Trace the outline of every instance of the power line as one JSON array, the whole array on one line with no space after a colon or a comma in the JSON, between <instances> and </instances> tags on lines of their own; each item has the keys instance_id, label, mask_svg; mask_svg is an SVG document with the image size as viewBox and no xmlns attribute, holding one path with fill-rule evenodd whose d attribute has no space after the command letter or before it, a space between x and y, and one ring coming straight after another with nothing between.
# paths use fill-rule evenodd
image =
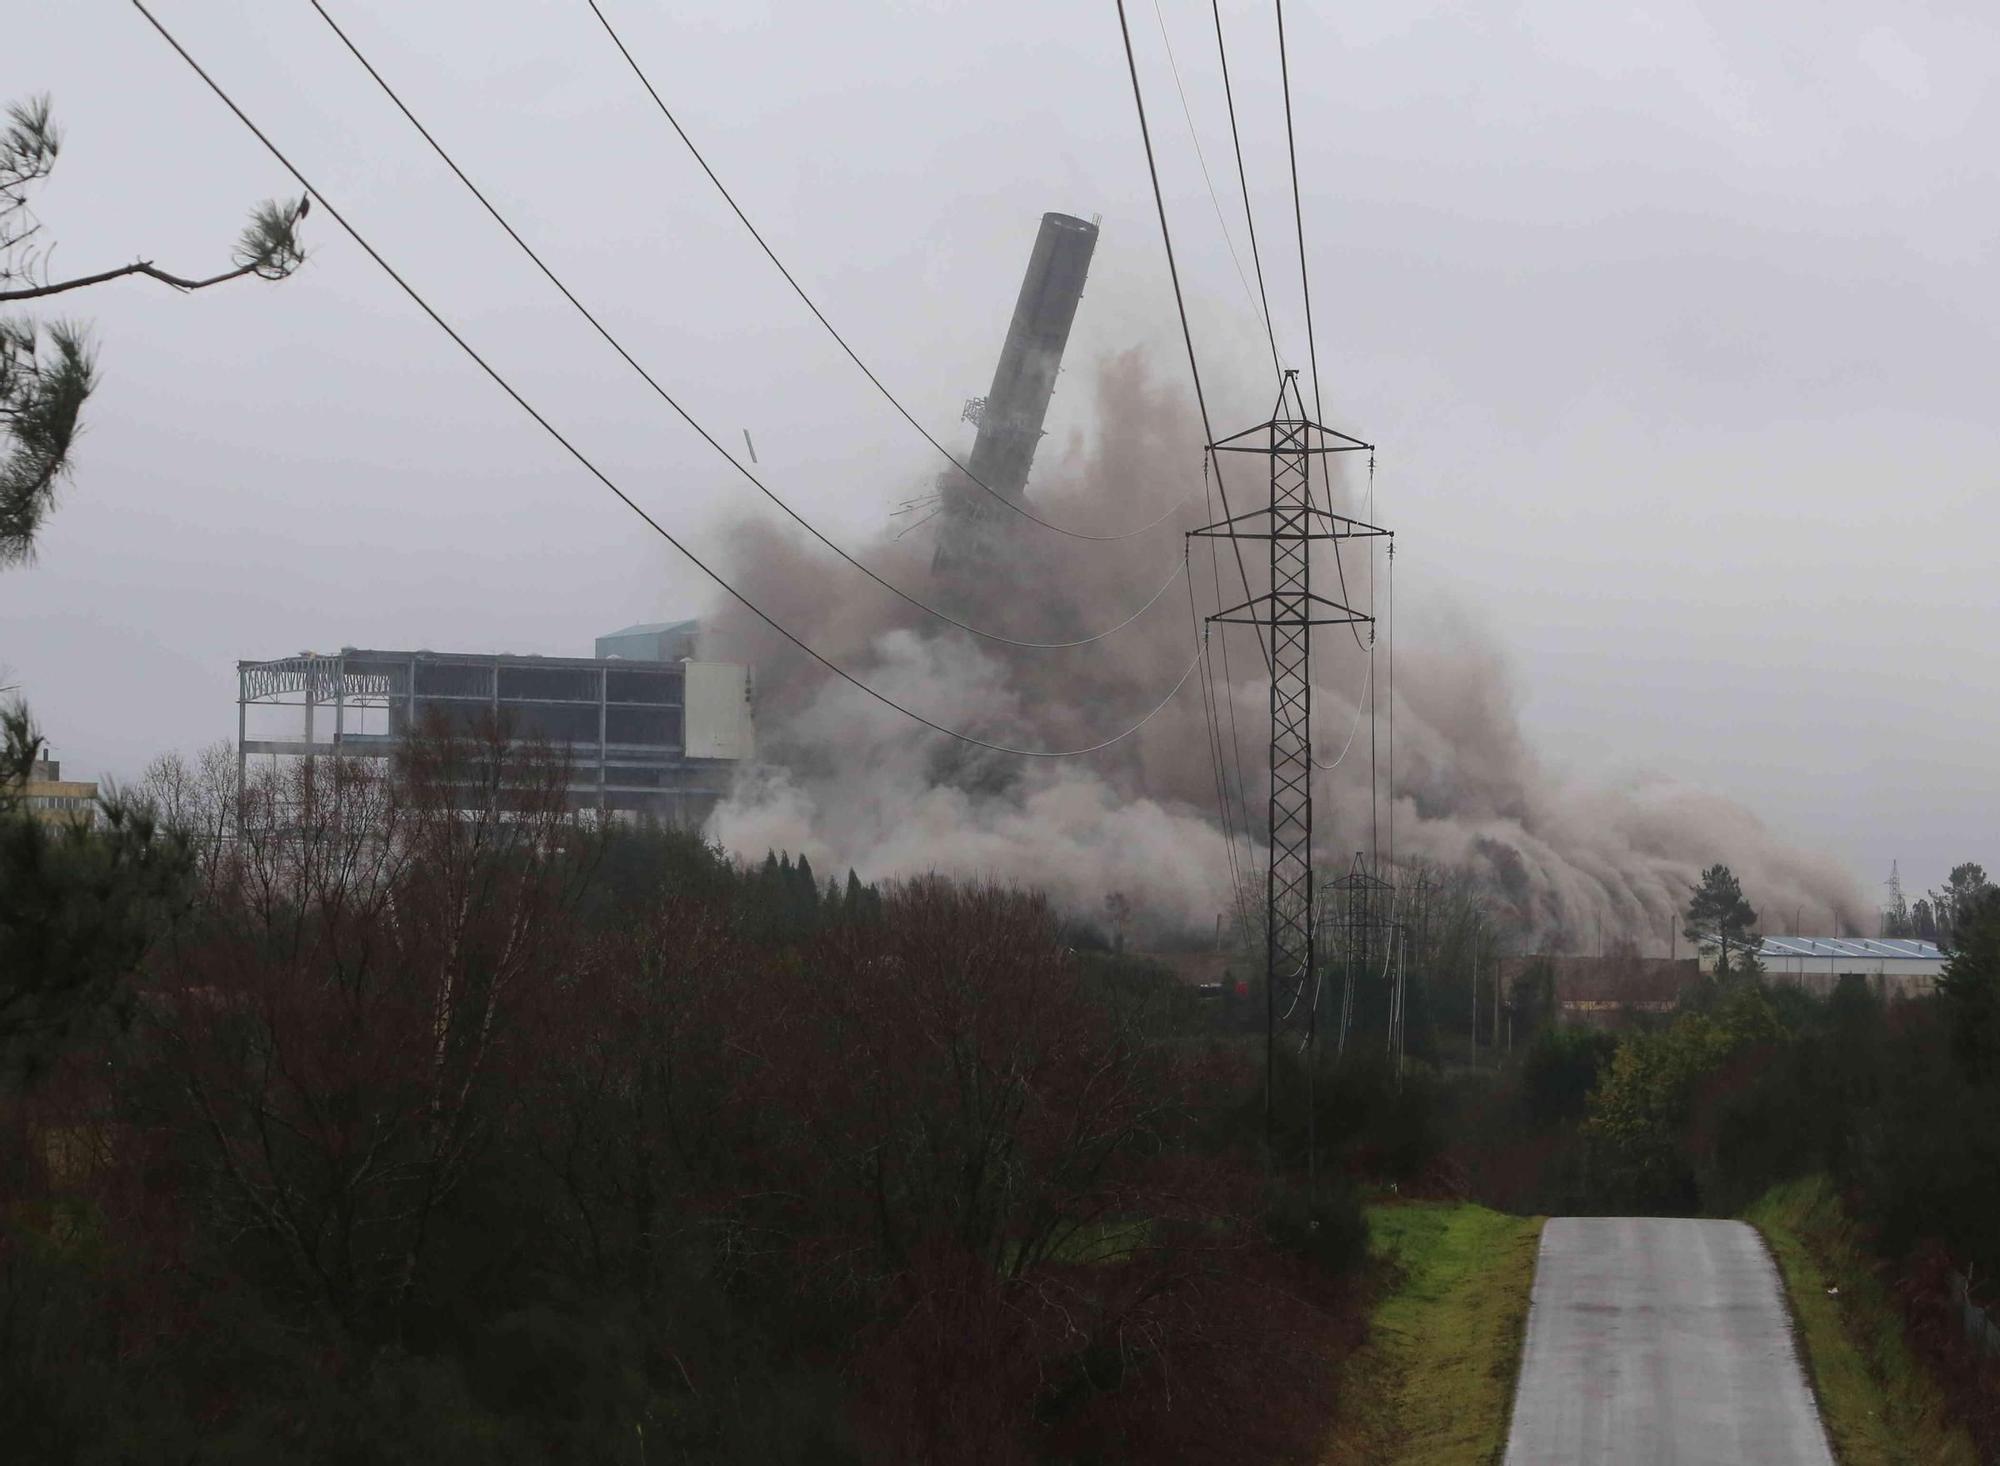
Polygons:
<instances>
[{"instance_id":1,"label":"power line","mask_svg":"<svg viewBox=\"0 0 2000 1466\"><path fill-rule=\"evenodd\" d=\"M1371 679L1368 697L1370 725L1371 827L1372 852L1379 864L1381 847L1377 795L1379 784L1377 756L1377 726L1375 689ZM1369 587L1370 617L1374 618L1377 608L1375 584L1376 547L1371 543L1369 547ZM1368 656L1371 672L1374 664L1377 627L1371 618L1368 648ZM1372 510L1374 500L1373 479L1373 453L1371 449L1369 470L1370 476L1369 501Z\"/></svg>"},{"instance_id":2,"label":"power line","mask_svg":"<svg viewBox=\"0 0 2000 1466\"><path fill-rule=\"evenodd\" d=\"M1142 94L1124 0L1117 0L1117 8L1139 124L1173 289L1206 444L1212 444L1215 439L1205 401L1188 315L1180 282ZM1253 598L1240 546L1231 542L1246 598ZM1232 516L1220 462L1215 463L1216 486L1222 500L1225 518ZM1268 666L1271 660L1260 628L1256 633L1261 655Z\"/></svg>"},{"instance_id":3,"label":"power line","mask_svg":"<svg viewBox=\"0 0 2000 1466\"><path fill-rule=\"evenodd\" d=\"M1200 685L1204 703L1204 725L1209 745L1209 763L1225 838L1225 855L1229 869L1233 899L1239 923L1247 921L1248 903L1241 868L1236 858L1235 835L1227 794L1227 781L1220 734L1220 721L1215 709L1212 670L1207 657L1208 639L1204 633L1195 598L1191 569L1187 580L1191 626L1203 648L1203 664Z\"/></svg>"},{"instance_id":4,"label":"power line","mask_svg":"<svg viewBox=\"0 0 2000 1466\"><path fill-rule=\"evenodd\" d=\"M1204 430L1204 445L1212 444L1215 439L1205 401L1194 344L1176 262L1148 124L1124 0L1117 0L1117 8L1141 135L1195 395ZM1243 831L1246 848L1254 855L1249 829L1249 808L1242 786L1242 757L1236 730L1234 698L1228 700L1239 802L1243 810ZM1232 540L1232 548L1246 600L1253 598L1239 542ZM1221 498L1225 518L1232 516L1220 461L1214 464L1217 491ZM1260 654L1268 668L1273 664L1260 627L1255 632ZM1226 628L1221 639L1225 680L1230 680ZM1215 455L1204 452L1204 496L1206 500L1208 461ZM1216 576L1217 605L1222 606L1218 572ZM1215 569L1214 547L1211 541L1211 565Z\"/></svg>"},{"instance_id":5,"label":"power line","mask_svg":"<svg viewBox=\"0 0 2000 1466\"><path fill-rule=\"evenodd\" d=\"M1271 321L1271 315L1254 225L1254 216L1251 204L1227 60L1218 0L1212 0L1212 10L1232 140L1243 201L1250 249L1258 284L1258 294L1270 339L1274 370L1281 372Z\"/></svg>"},{"instance_id":6,"label":"power line","mask_svg":"<svg viewBox=\"0 0 2000 1466\"><path fill-rule=\"evenodd\" d=\"M1323 771L1331 771L1341 763L1354 742L1360 724L1362 713L1371 695L1373 676L1373 661L1371 657L1366 667L1363 686L1357 697L1354 716L1347 737L1339 754L1330 762L1322 762L1316 758L1312 759L1313 768Z\"/></svg>"},{"instance_id":7,"label":"power line","mask_svg":"<svg viewBox=\"0 0 2000 1466\"><path fill-rule=\"evenodd\" d=\"M1308 339L1309 359L1315 394L1314 418L1324 423L1320 375L1317 368L1315 335L1311 303L1307 255L1303 231L1303 219L1282 8L1282 0L1274 0L1281 69L1281 83L1300 266L1304 311ZM1348 589L1339 544L1336 540L1333 546L1337 575L1341 586L1343 603L1348 600ZM1332 506L1330 468L1323 456L1320 466L1329 510ZM1362 646L1358 629L1350 622L1348 628L1358 648ZM1375 612L1371 597L1370 616Z\"/></svg>"},{"instance_id":8,"label":"power line","mask_svg":"<svg viewBox=\"0 0 2000 1466\"><path fill-rule=\"evenodd\" d=\"M1244 863L1255 867L1255 853L1250 834L1250 810L1243 784L1243 763L1233 689L1233 674L1229 664L1226 622L1222 627L1223 634L1215 639L1220 644L1225 687L1229 689L1227 701L1230 730L1230 748L1234 770L1238 802L1242 812L1241 822L1245 847ZM1212 582L1218 614L1224 606L1220 585L1219 556L1211 537L1208 542ZM1213 504L1208 493L1208 465L1212 454L1205 451L1203 473L1204 505L1212 515ZM1214 680L1212 662L1209 667L1209 682L1212 694ZM1220 737L1220 720L1218 715L1218 741Z\"/></svg>"},{"instance_id":9,"label":"power line","mask_svg":"<svg viewBox=\"0 0 2000 1466\"><path fill-rule=\"evenodd\" d=\"M1157 170L1124 0L1117 0L1117 9L1147 165L1198 408L1203 425L1205 446L1215 441L1206 403ZM1243 832L1246 848L1254 857L1254 847L1250 845L1249 808L1242 786L1242 758L1237 731L1233 694L1228 701L1238 798L1243 810ZM1246 600L1253 598L1240 545L1232 540L1232 548ZM1216 489L1221 499L1225 518L1232 517L1220 461L1214 462ZM1228 664L1227 627L1221 639L1225 683L1234 688ZM1272 663L1260 627L1255 632L1260 654L1268 668ZM1208 461L1215 455L1204 453L1204 494L1206 498ZM1218 608L1222 605L1218 572L1215 577ZM1214 546L1210 543L1212 572L1215 568Z\"/></svg>"},{"instance_id":10,"label":"power line","mask_svg":"<svg viewBox=\"0 0 2000 1466\"><path fill-rule=\"evenodd\" d=\"M911 414L842 336L771 248L689 137L595 0L587 0L591 10L653 102L759 247L822 326L883 397L925 440L969 481L1019 515L1055 533L1083 540L1106 542L1139 537L1171 519L1182 501L1178 501L1154 521L1119 534L1093 534L1066 528L1042 518L973 474L969 467L941 443Z\"/></svg>"},{"instance_id":11,"label":"power line","mask_svg":"<svg viewBox=\"0 0 2000 1466\"><path fill-rule=\"evenodd\" d=\"M1167 57L1197 160L1223 236L1237 274L1254 311L1258 306L1258 298L1252 294L1222 210L1221 203L1207 166L1204 152L1178 67L1159 0L1154 0L1153 6ZM1261 319L1266 331L1274 372L1281 371L1267 300Z\"/></svg>"},{"instance_id":12,"label":"power line","mask_svg":"<svg viewBox=\"0 0 2000 1466\"><path fill-rule=\"evenodd\" d=\"M818 651L762 609L685 546L626 493L519 392L350 224L334 204L316 188L149 10L143 0L131 0L135 8L303 189L314 197L341 228L486 375L573 458L655 532L746 609L826 669L890 709L950 738L995 752L1024 757L1073 757L1100 751L1136 733L1173 700L1201 658L1199 648L1166 696L1136 723L1119 734L1086 747L1066 750L1023 749L987 741L936 722L883 694Z\"/></svg>"},{"instance_id":13,"label":"power line","mask_svg":"<svg viewBox=\"0 0 2000 1466\"><path fill-rule=\"evenodd\" d=\"M1303 303L1308 336L1309 358L1315 390L1315 417L1322 414L1320 377L1317 368L1315 343L1300 194L1281 0L1275 0L1281 74L1281 85L1286 121L1286 129L1300 264Z\"/></svg>"},{"instance_id":14,"label":"power line","mask_svg":"<svg viewBox=\"0 0 2000 1466\"><path fill-rule=\"evenodd\" d=\"M765 484L763 480L712 435L653 376L574 293L478 187L321 4L319 0L309 0L315 10L372 79L443 162L515 244L609 346L690 427L739 474L816 540L879 586L914 607L971 635L1017 648L1065 650L1101 640L1128 626L1159 600L1181 571L1177 568L1138 610L1105 631L1068 641L1032 641L1005 636L961 621L897 586L835 543Z\"/></svg>"}]
</instances>

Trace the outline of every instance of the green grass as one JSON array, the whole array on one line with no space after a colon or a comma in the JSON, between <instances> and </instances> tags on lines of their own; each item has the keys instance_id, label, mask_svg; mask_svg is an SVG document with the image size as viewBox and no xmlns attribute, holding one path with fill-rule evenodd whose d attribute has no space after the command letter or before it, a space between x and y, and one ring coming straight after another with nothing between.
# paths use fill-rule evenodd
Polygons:
<instances>
[{"instance_id":1,"label":"green grass","mask_svg":"<svg viewBox=\"0 0 2000 1466\"><path fill-rule=\"evenodd\" d=\"M1978 1456L1965 1429L1950 1424L1942 1394L1904 1342L1901 1314L1856 1243L1852 1228L1826 1178L1816 1177L1785 1184L1764 1194L1745 1215L1765 1236L1784 1280L1829 1434L1842 1466L1977 1466Z\"/></svg>"},{"instance_id":2,"label":"green grass","mask_svg":"<svg viewBox=\"0 0 2000 1466\"><path fill-rule=\"evenodd\" d=\"M1543 1219L1515 1217L1470 1204L1412 1203L1369 1208L1371 1247L1386 1281L1371 1313L1369 1342L1350 1359L1341 1379L1340 1422L1322 1459L1329 1466L1396 1466L1480 1466L1498 1462L1503 1451Z\"/></svg>"}]
</instances>

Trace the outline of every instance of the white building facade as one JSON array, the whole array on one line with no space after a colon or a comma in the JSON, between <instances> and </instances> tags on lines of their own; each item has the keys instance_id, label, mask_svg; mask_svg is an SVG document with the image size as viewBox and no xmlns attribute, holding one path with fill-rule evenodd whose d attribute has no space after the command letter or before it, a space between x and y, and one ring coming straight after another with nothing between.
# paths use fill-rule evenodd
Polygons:
<instances>
[{"instance_id":1,"label":"white building facade","mask_svg":"<svg viewBox=\"0 0 2000 1466\"><path fill-rule=\"evenodd\" d=\"M1757 955L1771 981L1791 981L1820 994L1831 992L1842 976L1867 978L1871 987L1886 995L1921 996L1930 994L1949 957L1932 942L1903 939L1823 938L1764 936ZM1701 971L1713 972L1716 952L1710 947L1701 953Z\"/></svg>"}]
</instances>

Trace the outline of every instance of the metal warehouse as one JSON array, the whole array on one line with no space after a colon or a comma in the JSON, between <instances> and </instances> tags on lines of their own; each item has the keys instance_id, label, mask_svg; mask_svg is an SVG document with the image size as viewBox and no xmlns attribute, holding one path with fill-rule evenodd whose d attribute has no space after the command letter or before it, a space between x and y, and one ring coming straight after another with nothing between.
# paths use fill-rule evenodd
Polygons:
<instances>
[{"instance_id":1,"label":"metal warehouse","mask_svg":"<svg viewBox=\"0 0 2000 1466\"><path fill-rule=\"evenodd\" d=\"M1929 993L1949 958L1933 943L1918 940L1773 936L1763 938L1758 957L1770 978L1791 980L1819 992L1830 991L1841 976L1855 975L1871 979L1878 990L1915 996Z\"/></svg>"}]
</instances>

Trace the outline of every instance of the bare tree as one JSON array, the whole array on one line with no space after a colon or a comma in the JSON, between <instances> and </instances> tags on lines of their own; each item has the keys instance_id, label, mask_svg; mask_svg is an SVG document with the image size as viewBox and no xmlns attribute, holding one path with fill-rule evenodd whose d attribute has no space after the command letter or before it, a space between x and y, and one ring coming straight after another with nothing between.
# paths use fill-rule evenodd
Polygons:
<instances>
[{"instance_id":1,"label":"bare tree","mask_svg":"<svg viewBox=\"0 0 2000 1466\"><path fill-rule=\"evenodd\" d=\"M201 892L210 895L224 870L241 797L235 750L229 742L219 740L202 748L191 763L178 752L160 755L148 764L132 797L148 811L160 828L182 839L190 851Z\"/></svg>"},{"instance_id":2,"label":"bare tree","mask_svg":"<svg viewBox=\"0 0 2000 1466\"><path fill-rule=\"evenodd\" d=\"M566 764L546 750L511 746L491 732L487 737L421 736L395 771L343 760L304 760L243 790L243 816L197 912L159 963L145 1002L212 1165L207 1200L227 1228L259 1236L283 1263L295 1297L327 1318L394 1329L420 1285L437 1209L459 1184L491 1118L488 1107L509 1102L500 1069L509 1045L523 1040L536 992L559 979L571 924L567 918L588 841L568 809Z\"/></svg>"}]
</instances>

